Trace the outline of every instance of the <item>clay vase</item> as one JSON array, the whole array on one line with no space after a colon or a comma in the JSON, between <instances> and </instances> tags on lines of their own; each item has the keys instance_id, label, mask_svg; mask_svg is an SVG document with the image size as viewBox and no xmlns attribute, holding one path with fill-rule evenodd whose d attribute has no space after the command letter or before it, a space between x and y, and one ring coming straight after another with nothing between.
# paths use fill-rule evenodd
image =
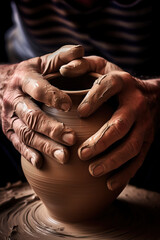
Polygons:
<instances>
[{"instance_id":1,"label":"clay vase","mask_svg":"<svg viewBox=\"0 0 160 240\"><path fill-rule=\"evenodd\" d=\"M65 79L63 77L59 77L59 74L55 74L52 78L52 84L60 89L65 89L65 82L70 89L66 91L72 99L73 105L72 109L68 112L59 111L44 105L43 110L53 116L58 120L75 130L77 137L77 141L75 145L69 148L70 152L70 157L69 162L63 165L57 163L55 159L49 158L48 156L44 156L44 163L42 169L37 169L30 164L23 156L21 160L24 173L29 183L33 189L40 198L44 204L50 217L59 221L76 222L95 217L100 214L115 200L122 190L110 191L107 187L106 182L107 176L96 178L90 175L88 168L90 163L97 159L93 159L85 162L79 159L77 152L78 146L97 131L111 116L113 112L113 107L107 103L102 105L94 114L87 118L80 118L77 113L77 108L80 103L91 86L81 86L89 83L92 85L94 81L100 75L92 74L90 76L84 77Z\"/></svg>"}]
</instances>

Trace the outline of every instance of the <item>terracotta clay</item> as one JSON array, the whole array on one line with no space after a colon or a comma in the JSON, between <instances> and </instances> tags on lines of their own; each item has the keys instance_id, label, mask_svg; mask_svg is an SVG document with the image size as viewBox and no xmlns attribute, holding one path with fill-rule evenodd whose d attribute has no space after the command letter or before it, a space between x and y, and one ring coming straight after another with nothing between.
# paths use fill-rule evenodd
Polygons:
<instances>
[{"instance_id":1,"label":"terracotta clay","mask_svg":"<svg viewBox=\"0 0 160 240\"><path fill-rule=\"evenodd\" d=\"M64 165L59 164L55 160L48 157L49 156L44 156L45 160L42 169L37 169L34 167L26 160L22 156L22 167L28 181L36 193L40 198L44 204L50 216L55 219L71 222L80 221L96 216L102 212L115 200L122 190L110 191L107 187L106 182L107 176L96 178L91 176L88 169L89 165L94 159L84 162L79 159L77 152L79 146L83 142L97 131L111 116L113 112L113 107L105 102L96 112L89 117L85 119L80 118L77 113L77 108L84 97L88 90L83 90L90 88L94 81L99 75L93 73L91 77L87 76L80 78L82 79L72 78L67 78L59 77L59 74L55 74L52 78L52 84L57 87L66 91L72 99L73 104L72 109L68 112L59 111L59 110L45 106L42 108L45 112L51 115L59 121L65 124L75 130L77 137L77 141L75 145L70 148L70 157L69 162ZM77 86L81 90L76 90ZM92 84L89 87L88 83ZM77 84L79 81L80 85Z\"/></svg>"},{"instance_id":2,"label":"terracotta clay","mask_svg":"<svg viewBox=\"0 0 160 240\"><path fill-rule=\"evenodd\" d=\"M79 239L88 240L153 240L159 240L160 238L159 218L160 212L160 194L128 185L120 195L117 200L112 203L102 217L95 219L78 223L65 223L57 221L49 217L44 209L44 206L27 183L22 183L18 182L14 184L9 184L4 188L0 189L0 240L58 240L75 240Z\"/></svg>"}]
</instances>

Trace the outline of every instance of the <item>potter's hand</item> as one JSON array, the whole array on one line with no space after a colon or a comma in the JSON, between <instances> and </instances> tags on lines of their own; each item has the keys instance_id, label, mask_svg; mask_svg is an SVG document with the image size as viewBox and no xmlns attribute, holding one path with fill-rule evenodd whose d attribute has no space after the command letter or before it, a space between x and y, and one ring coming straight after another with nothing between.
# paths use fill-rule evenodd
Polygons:
<instances>
[{"instance_id":1,"label":"potter's hand","mask_svg":"<svg viewBox=\"0 0 160 240\"><path fill-rule=\"evenodd\" d=\"M158 109L160 93L160 80L147 80L143 81L133 77L128 73L123 71L114 65L102 58L94 56L90 56L81 60L77 60L70 64L70 67L75 66L72 71L72 75L79 73L82 74L89 71L96 72L104 75L97 80L96 80L93 86L80 105L78 109L79 115L82 117L86 117L93 113L102 103L107 101L112 96L116 95L118 100L118 107L110 119L101 129L82 144L79 149L79 155L82 160L87 160L104 151L112 145L112 150L98 160L90 164L89 169L91 175L98 177L111 172L111 174L107 181L108 188L112 190L127 184L131 177L133 177L138 169L142 164L153 140L156 126L159 119L159 109Z\"/></svg>"},{"instance_id":2,"label":"potter's hand","mask_svg":"<svg viewBox=\"0 0 160 240\"><path fill-rule=\"evenodd\" d=\"M67 95L53 86L45 79L45 75L57 72L62 65L67 63L72 60L83 56L83 48L80 46L65 46L53 53L27 60L14 65L4 65L3 75L0 76L4 81L4 87L2 103L1 105L2 109L1 119L2 123L2 127L5 134L12 142L15 148L30 162L37 167L40 167L42 162L42 157L39 152L41 152L55 158L58 162L63 163L67 161L68 157L68 149L63 145L72 145L75 141L75 134L72 129L69 128L62 123L57 122L56 120L50 117L43 112L36 103L40 102L64 111L68 111L71 107L71 100L68 95Z\"/></svg>"}]
</instances>

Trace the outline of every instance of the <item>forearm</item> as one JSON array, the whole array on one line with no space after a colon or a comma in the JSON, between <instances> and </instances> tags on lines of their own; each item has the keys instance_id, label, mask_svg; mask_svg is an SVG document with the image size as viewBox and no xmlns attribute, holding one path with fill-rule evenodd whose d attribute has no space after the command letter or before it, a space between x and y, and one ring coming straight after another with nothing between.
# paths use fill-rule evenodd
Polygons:
<instances>
[{"instance_id":1,"label":"forearm","mask_svg":"<svg viewBox=\"0 0 160 240\"><path fill-rule=\"evenodd\" d=\"M0 124L1 122L1 117L2 105L4 92L5 90L10 77L14 72L15 68L16 68L17 64L6 64L4 65L0 65Z\"/></svg>"}]
</instances>

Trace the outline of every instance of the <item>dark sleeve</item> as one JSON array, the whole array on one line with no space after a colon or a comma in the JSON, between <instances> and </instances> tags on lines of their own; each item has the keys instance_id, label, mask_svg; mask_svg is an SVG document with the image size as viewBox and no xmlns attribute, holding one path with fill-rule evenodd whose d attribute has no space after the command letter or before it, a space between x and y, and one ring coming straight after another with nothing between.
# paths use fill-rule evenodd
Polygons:
<instances>
[{"instance_id":1,"label":"dark sleeve","mask_svg":"<svg viewBox=\"0 0 160 240\"><path fill-rule=\"evenodd\" d=\"M10 0L6 0L4 1L3 2L0 7L0 63L2 62L4 62L2 63L7 62L7 58L5 48L5 41L4 37L5 33L9 28L12 24L12 18L11 14L12 16L11 7L11 2Z\"/></svg>"}]
</instances>

